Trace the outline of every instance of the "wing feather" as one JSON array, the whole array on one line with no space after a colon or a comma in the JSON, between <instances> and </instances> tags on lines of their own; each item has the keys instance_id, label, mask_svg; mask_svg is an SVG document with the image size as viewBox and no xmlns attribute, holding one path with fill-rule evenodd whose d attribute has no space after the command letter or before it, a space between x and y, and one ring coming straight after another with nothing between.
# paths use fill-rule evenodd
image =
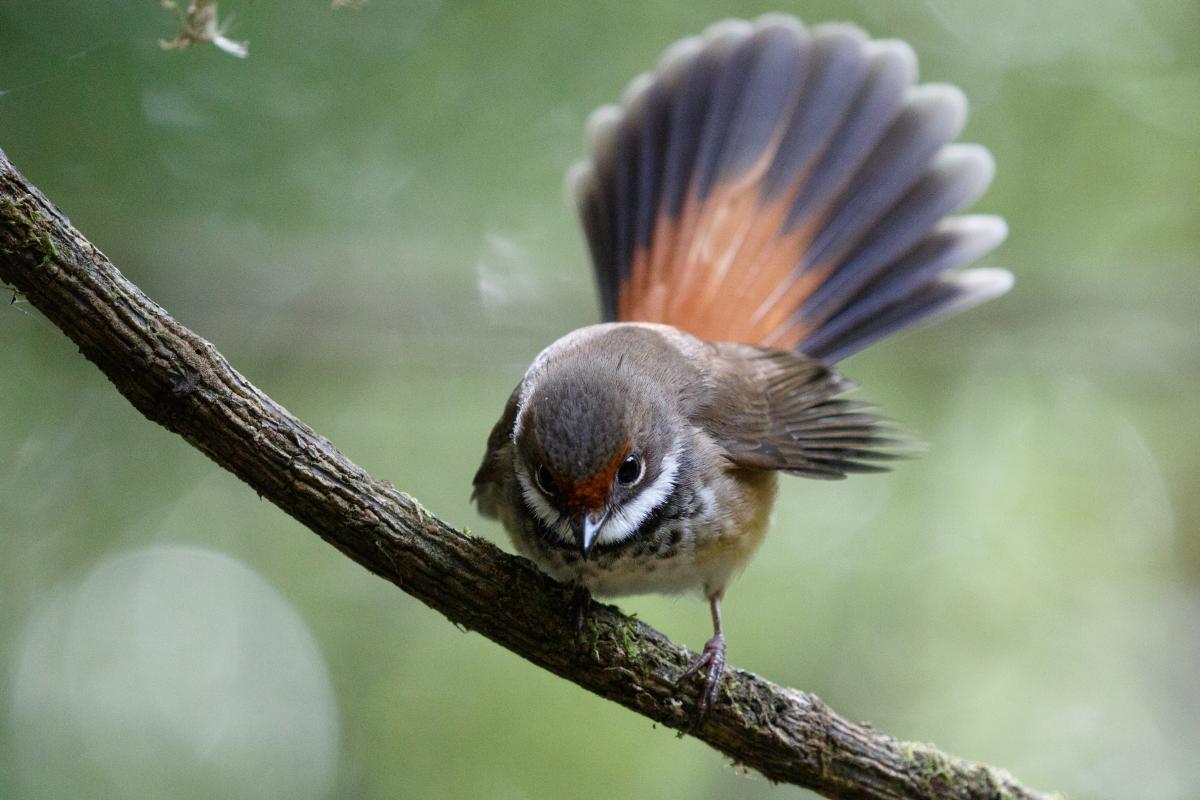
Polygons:
<instances>
[{"instance_id":1,"label":"wing feather","mask_svg":"<svg viewBox=\"0 0 1200 800\"><path fill-rule=\"evenodd\" d=\"M712 345L712 382L708 402L698 409L697 419L722 447L732 463L740 467L778 470L809 477L836 479L851 473L887 472L889 462L910 456L916 443L884 419L870 412L870 405L840 397L855 386L816 359L798 353L729 343Z\"/></svg>"}]
</instances>

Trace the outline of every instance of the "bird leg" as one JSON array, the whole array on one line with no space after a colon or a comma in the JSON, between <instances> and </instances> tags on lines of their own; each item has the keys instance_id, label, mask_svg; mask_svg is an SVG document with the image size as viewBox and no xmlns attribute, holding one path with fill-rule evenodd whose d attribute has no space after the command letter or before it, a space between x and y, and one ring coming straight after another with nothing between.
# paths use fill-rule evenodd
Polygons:
<instances>
[{"instance_id":1,"label":"bird leg","mask_svg":"<svg viewBox=\"0 0 1200 800\"><path fill-rule=\"evenodd\" d=\"M726 645L721 626L719 603L723 595L723 588L708 595L714 630L714 634L705 644L701 654L678 679L676 687L703 670L704 678L703 689L698 700L696 723L702 720L710 708L717 703L720 682L725 666Z\"/></svg>"},{"instance_id":2,"label":"bird leg","mask_svg":"<svg viewBox=\"0 0 1200 800\"><path fill-rule=\"evenodd\" d=\"M573 613L577 640L582 640L584 623L591 606L591 596L589 590L581 584L575 584L569 603Z\"/></svg>"}]
</instances>

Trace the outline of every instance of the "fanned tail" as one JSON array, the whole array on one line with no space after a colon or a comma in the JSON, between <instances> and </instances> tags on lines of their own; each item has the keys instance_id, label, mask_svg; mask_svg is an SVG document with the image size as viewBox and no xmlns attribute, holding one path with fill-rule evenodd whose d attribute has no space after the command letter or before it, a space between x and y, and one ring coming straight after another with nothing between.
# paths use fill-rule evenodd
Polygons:
<instances>
[{"instance_id":1,"label":"fanned tail","mask_svg":"<svg viewBox=\"0 0 1200 800\"><path fill-rule=\"evenodd\" d=\"M1006 237L1004 221L992 215L948 216L976 201L994 174L991 155L979 145L950 144L965 123L966 103L959 89L944 85L913 86L917 67L910 47L899 41L872 41L851 25L827 25L808 30L792 17L768 14L755 22L725 21L668 49L655 70L632 81L620 105L598 108L588 123L591 158L574 168L569 178L590 246L605 320L662 321L704 338L801 351L831 363L899 330L945 318L1006 292L1012 277L1001 269L954 270L987 254Z\"/></svg>"}]
</instances>

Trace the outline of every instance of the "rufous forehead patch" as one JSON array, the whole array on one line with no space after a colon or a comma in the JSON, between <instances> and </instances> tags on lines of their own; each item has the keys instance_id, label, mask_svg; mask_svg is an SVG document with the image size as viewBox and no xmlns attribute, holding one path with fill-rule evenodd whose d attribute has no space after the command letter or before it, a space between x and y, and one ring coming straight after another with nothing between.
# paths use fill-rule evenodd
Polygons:
<instances>
[{"instance_id":1,"label":"rufous forehead patch","mask_svg":"<svg viewBox=\"0 0 1200 800\"><path fill-rule=\"evenodd\" d=\"M564 503L567 509L574 512L585 512L599 510L606 504L611 486L618 470L628 453L627 447L622 447L615 458L603 467L598 473L591 477L578 482L562 481L561 485Z\"/></svg>"}]
</instances>

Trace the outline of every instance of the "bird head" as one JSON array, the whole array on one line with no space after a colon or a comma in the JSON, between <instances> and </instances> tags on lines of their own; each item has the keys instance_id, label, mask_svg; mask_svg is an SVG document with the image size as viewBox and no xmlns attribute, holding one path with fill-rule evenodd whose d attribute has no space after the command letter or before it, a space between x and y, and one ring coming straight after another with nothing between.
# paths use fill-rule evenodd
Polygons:
<instances>
[{"instance_id":1,"label":"bird head","mask_svg":"<svg viewBox=\"0 0 1200 800\"><path fill-rule=\"evenodd\" d=\"M624 374L606 358L594 363L582 358L570 359L541 374L529 385L515 430L515 457L517 474L527 506L547 528L575 544L585 560L597 544L613 543L635 535L644 521L666 500L675 484L680 458L676 432L660 390L636 375Z\"/></svg>"}]
</instances>

